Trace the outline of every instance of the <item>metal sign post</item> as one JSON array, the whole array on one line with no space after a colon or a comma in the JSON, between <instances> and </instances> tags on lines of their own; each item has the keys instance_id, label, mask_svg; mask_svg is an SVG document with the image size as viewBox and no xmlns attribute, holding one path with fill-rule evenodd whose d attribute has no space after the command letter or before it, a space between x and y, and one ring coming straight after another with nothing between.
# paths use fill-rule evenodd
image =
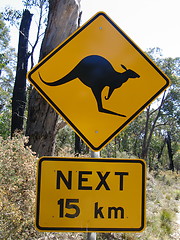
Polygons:
<instances>
[{"instance_id":1,"label":"metal sign post","mask_svg":"<svg viewBox=\"0 0 180 240\"><path fill-rule=\"evenodd\" d=\"M92 232L90 233L88 233L87 236L87 240L96 240L96 233Z\"/></svg>"},{"instance_id":2,"label":"metal sign post","mask_svg":"<svg viewBox=\"0 0 180 240\"><path fill-rule=\"evenodd\" d=\"M91 151L91 158L100 158L100 151L97 152Z\"/></svg>"},{"instance_id":3,"label":"metal sign post","mask_svg":"<svg viewBox=\"0 0 180 240\"><path fill-rule=\"evenodd\" d=\"M96 233L94 232L88 232L87 235L87 240L96 240ZM91 151L91 158L100 158L100 151L97 152Z\"/></svg>"}]
</instances>

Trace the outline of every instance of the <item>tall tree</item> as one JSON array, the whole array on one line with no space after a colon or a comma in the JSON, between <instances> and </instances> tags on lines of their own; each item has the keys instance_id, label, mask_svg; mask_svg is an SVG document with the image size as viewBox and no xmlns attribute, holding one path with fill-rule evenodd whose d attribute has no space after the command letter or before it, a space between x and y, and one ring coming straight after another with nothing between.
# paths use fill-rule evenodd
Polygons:
<instances>
[{"instance_id":1,"label":"tall tree","mask_svg":"<svg viewBox=\"0 0 180 240\"><path fill-rule=\"evenodd\" d=\"M173 170L173 163L174 157L178 151L179 135L179 113L179 101L180 93L179 88L180 84L180 58L162 58L162 56L159 56L159 50L153 49L151 51L151 57L167 75L171 81L171 85L158 99L157 101L150 106L124 130L117 138L117 143L120 145L116 147L122 152L125 151L138 157L146 159L148 162L150 167L154 167L156 162L157 164L163 164L172 170ZM164 159L164 154L167 156ZM170 136L168 138L167 132ZM168 142L168 145L164 144ZM166 146L168 147L168 153ZM165 160L166 164L164 162Z\"/></svg>"},{"instance_id":2,"label":"tall tree","mask_svg":"<svg viewBox=\"0 0 180 240\"><path fill-rule=\"evenodd\" d=\"M174 58L176 59L168 58L161 62L162 67L166 73L167 74L168 74L170 78L172 83L170 89L167 94L165 103L164 103L162 111L161 121L167 122L166 127L167 125L166 131L167 133L165 137L167 145L169 160L169 169L173 171L174 171L174 165L178 166L174 161L174 157L176 153L177 153L179 148L180 134L180 117L179 119L180 111L180 107L179 103L180 95L180 58Z\"/></svg>"},{"instance_id":3,"label":"tall tree","mask_svg":"<svg viewBox=\"0 0 180 240\"><path fill-rule=\"evenodd\" d=\"M36 36L34 31L34 35L33 42L29 42L30 46L31 46L30 55L31 69L34 65L34 56L35 51L39 50L39 48L37 48L37 45L44 35L45 27L47 23L47 14L49 5L48 0L22 0L23 3L26 9L32 9L33 12L35 9L36 14L34 14L34 22L35 22L37 26L36 31Z\"/></svg>"},{"instance_id":4,"label":"tall tree","mask_svg":"<svg viewBox=\"0 0 180 240\"><path fill-rule=\"evenodd\" d=\"M26 104L26 83L27 63L30 56L31 62L31 68L34 64L34 52L39 41L43 35L45 27L41 26L44 26L47 20L47 16L48 0L21 0L26 10L22 12L18 10L14 10L9 7L6 7L3 12L3 16L4 20L8 21L11 25L16 27L19 31L19 38L18 53L16 73L12 102L12 110L11 133L12 136L15 130L23 130L23 123L25 119L24 116L24 112ZM34 17L34 22L36 23L37 29L32 29L34 30L33 34L37 36L30 42L28 38L29 34L29 30L30 24L32 17L28 9L32 9L37 12ZM28 53L27 45L30 49ZM21 19L21 24L19 23L19 19Z\"/></svg>"},{"instance_id":5,"label":"tall tree","mask_svg":"<svg viewBox=\"0 0 180 240\"><path fill-rule=\"evenodd\" d=\"M29 31L32 18L32 14L26 9L23 13L22 19L19 32L18 56L17 63L16 75L13 93L12 104L12 115L11 132L11 136L14 136L13 135L16 130L21 131L23 130L24 114L26 103L26 78L28 62L28 47Z\"/></svg>"},{"instance_id":6,"label":"tall tree","mask_svg":"<svg viewBox=\"0 0 180 240\"><path fill-rule=\"evenodd\" d=\"M53 153L54 147L57 120L58 118L56 113L44 99L33 89L30 95L28 114L27 129L26 133L29 137L29 142L33 149L39 156L46 155L50 155ZM40 60L44 57L78 28L78 21L80 14L80 0L66 0L62 1L54 0L49 0L49 7L48 22L44 38L42 43L40 55Z\"/></svg>"},{"instance_id":7,"label":"tall tree","mask_svg":"<svg viewBox=\"0 0 180 240\"><path fill-rule=\"evenodd\" d=\"M0 14L0 135L4 137L8 137L10 135L10 131L11 107L11 102L13 87L14 75L16 59L15 49L11 48L9 44L10 40L9 30L5 23L4 18L2 14Z\"/></svg>"},{"instance_id":8,"label":"tall tree","mask_svg":"<svg viewBox=\"0 0 180 240\"><path fill-rule=\"evenodd\" d=\"M146 123L145 123L143 139L142 150L141 157L147 159L148 153L148 152L150 148L151 141L156 128L163 125L165 130L168 125L171 129L173 127L170 123L170 118L171 120L173 117L173 121L176 121L177 125L177 130L178 128L178 121L179 110L178 103L179 89L178 85L179 85L178 81L179 77L179 69L180 59L178 58L173 59L171 58L165 58L159 57L159 49L152 49L149 53L153 59L165 73L170 79L172 83L170 88L166 91L163 94L159 99L159 100L156 105L159 107L148 107L146 110Z\"/></svg>"},{"instance_id":9,"label":"tall tree","mask_svg":"<svg viewBox=\"0 0 180 240\"><path fill-rule=\"evenodd\" d=\"M152 138L154 131L157 126L159 117L160 117L162 107L165 100L165 91L164 93L159 106L157 107L159 108L153 109L151 110L150 106L147 107L146 112L146 120L144 129L144 133L142 147L141 158L146 159L147 159L148 153Z\"/></svg>"},{"instance_id":10,"label":"tall tree","mask_svg":"<svg viewBox=\"0 0 180 240\"><path fill-rule=\"evenodd\" d=\"M170 132L167 132L166 141L168 150L169 160L170 160L169 169L170 170L174 171L174 167L173 154L171 142L171 139Z\"/></svg>"}]
</instances>

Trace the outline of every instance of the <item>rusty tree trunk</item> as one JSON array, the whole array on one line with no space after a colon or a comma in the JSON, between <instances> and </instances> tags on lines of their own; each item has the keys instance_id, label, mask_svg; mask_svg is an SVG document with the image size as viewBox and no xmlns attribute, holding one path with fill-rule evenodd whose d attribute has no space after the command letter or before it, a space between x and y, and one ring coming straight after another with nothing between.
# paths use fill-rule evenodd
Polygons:
<instances>
[{"instance_id":1,"label":"rusty tree trunk","mask_svg":"<svg viewBox=\"0 0 180 240\"><path fill-rule=\"evenodd\" d=\"M29 105L28 112L27 129L26 133L29 137L29 144L32 146L32 150L36 152L38 156L49 155L53 154L55 138L56 130L57 119L58 117L55 111L51 107L38 93L34 88L30 95ZM78 22L80 14L80 0L49 0L49 8L48 23L45 34L42 44L40 54L40 60L44 57L71 34L76 30L78 26Z\"/></svg>"}]
</instances>

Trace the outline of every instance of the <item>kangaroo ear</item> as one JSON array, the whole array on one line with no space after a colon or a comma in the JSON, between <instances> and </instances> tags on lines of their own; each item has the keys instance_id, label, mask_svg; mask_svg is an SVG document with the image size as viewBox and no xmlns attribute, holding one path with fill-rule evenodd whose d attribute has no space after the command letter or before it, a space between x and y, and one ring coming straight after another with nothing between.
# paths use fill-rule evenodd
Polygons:
<instances>
[{"instance_id":1,"label":"kangaroo ear","mask_svg":"<svg viewBox=\"0 0 180 240\"><path fill-rule=\"evenodd\" d=\"M128 69L123 65L121 63L121 67L126 70Z\"/></svg>"}]
</instances>

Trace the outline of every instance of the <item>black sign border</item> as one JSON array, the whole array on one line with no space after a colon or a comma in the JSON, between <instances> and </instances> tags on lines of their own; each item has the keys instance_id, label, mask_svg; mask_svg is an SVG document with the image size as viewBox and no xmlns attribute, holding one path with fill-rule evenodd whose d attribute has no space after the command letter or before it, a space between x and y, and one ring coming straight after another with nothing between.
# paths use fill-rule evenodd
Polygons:
<instances>
[{"instance_id":1,"label":"black sign border","mask_svg":"<svg viewBox=\"0 0 180 240\"><path fill-rule=\"evenodd\" d=\"M98 158L72 158L50 157L41 157L38 162L38 168L37 185L36 206L36 226L37 230L43 231L54 232L62 232L60 231L69 232L139 232L143 230L144 230L145 226L146 206L146 162L140 159L128 159ZM141 226L138 228L85 228L79 228L51 227L42 227L39 225L40 215L40 199L41 183L41 179L42 163L45 161L56 161L63 162L61 161L86 162L91 162L112 163L140 163L142 166L142 196L141 217Z\"/></svg>"},{"instance_id":2,"label":"black sign border","mask_svg":"<svg viewBox=\"0 0 180 240\"><path fill-rule=\"evenodd\" d=\"M129 123L145 108L156 98L170 85L170 82L166 75L154 64L146 54L142 52L140 48L118 27L104 12L99 12L91 19L85 24L81 27L66 40L61 44L46 57L35 67L30 72L28 75L28 78L33 85L38 91L50 104L65 120L75 131L87 144L93 151L98 151L100 150L112 139ZM165 80L165 85L154 95L137 111L123 124L115 131L101 144L97 147L94 146L81 132L71 121L59 108L46 94L36 83L32 78L31 75L47 61L61 49L80 33L99 17L99 16L103 16L124 38L146 59L149 63Z\"/></svg>"}]
</instances>

